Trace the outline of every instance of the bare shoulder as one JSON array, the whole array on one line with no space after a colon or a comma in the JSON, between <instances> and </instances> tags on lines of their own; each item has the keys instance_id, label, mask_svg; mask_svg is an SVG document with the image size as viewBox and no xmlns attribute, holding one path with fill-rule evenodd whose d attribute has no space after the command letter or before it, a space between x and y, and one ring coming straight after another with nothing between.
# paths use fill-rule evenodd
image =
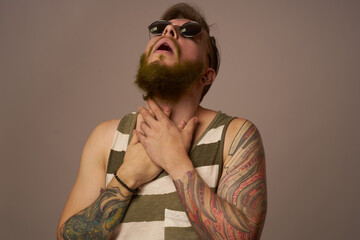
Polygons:
<instances>
[{"instance_id":1,"label":"bare shoulder","mask_svg":"<svg viewBox=\"0 0 360 240\"><path fill-rule=\"evenodd\" d=\"M223 158L225 163L231 153L231 147L235 145L237 143L236 142L250 134L254 134L255 133L260 136L259 132L256 127L254 123L247 119L243 118L234 118L230 123L226 131L224 146Z\"/></svg>"},{"instance_id":2,"label":"bare shoulder","mask_svg":"<svg viewBox=\"0 0 360 240\"><path fill-rule=\"evenodd\" d=\"M113 120L104 121L97 125L90 136L94 135L95 136L99 138L99 140L106 142L110 141L109 140L109 136L111 139L111 134L113 138L113 136L116 130L121 119L111 119Z\"/></svg>"},{"instance_id":3,"label":"bare shoulder","mask_svg":"<svg viewBox=\"0 0 360 240\"><path fill-rule=\"evenodd\" d=\"M94 174L94 170L100 174L101 174L106 170L107 160L111 149L114 136L120 119L115 119L113 120L105 121L97 125L93 130L87 140L83 149L80 162L79 175L77 176L81 178L90 174Z\"/></svg>"},{"instance_id":4,"label":"bare shoulder","mask_svg":"<svg viewBox=\"0 0 360 240\"><path fill-rule=\"evenodd\" d=\"M103 155L101 159L102 159L106 160L110 152L111 147L115 133L121 119L114 119L102 122L96 126L90 135L86 144L84 148L84 151L89 148L94 149L99 149ZM106 165L106 161L104 164Z\"/></svg>"}]
</instances>

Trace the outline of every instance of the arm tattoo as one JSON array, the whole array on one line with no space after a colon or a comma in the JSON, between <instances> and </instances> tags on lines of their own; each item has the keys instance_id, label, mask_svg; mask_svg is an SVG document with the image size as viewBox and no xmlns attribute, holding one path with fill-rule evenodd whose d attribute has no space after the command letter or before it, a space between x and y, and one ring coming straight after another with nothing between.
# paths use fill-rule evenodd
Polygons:
<instances>
[{"instance_id":1,"label":"arm tattoo","mask_svg":"<svg viewBox=\"0 0 360 240\"><path fill-rule=\"evenodd\" d=\"M65 222L61 229L60 234L63 239L106 239L115 228L121 221L124 215L130 200L131 196L124 196L118 187L110 187L105 189L98 199L91 205L77 214L73 216Z\"/></svg>"},{"instance_id":2,"label":"arm tattoo","mask_svg":"<svg viewBox=\"0 0 360 240\"><path fill-rule=\"evenodd\" d=\"M230 159L224 164L224 172L220 180L217 195L213 192L199 176L195 171L189 171L185 177L174 181L176 187L181 200L190 221L200 239L259 239L265 219L266 211L266 196L265 165L264 152L260 135L255 126L247 121L240 129L231 145L229 153Z\"/></svg>"}]
</instances>

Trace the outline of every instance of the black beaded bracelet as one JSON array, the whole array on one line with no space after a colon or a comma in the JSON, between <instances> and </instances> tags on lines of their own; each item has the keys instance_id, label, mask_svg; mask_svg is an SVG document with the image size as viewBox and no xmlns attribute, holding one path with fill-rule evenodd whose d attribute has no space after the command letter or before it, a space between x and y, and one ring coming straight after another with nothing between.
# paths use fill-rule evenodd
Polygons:
<instances>
[{"instance_id":1,"label":"black beaded bracelet","mask_svg":"<svg viewBox=\"0 0 360 240\"><path fill-rule=\"evenodd\" d=\"M115 177L118 182L130 192L134 194L138 193L137 192L137 189L134 190L130 188L117 176L116 172L115 170L114 175Z\"/></svg>"}]
</instances>

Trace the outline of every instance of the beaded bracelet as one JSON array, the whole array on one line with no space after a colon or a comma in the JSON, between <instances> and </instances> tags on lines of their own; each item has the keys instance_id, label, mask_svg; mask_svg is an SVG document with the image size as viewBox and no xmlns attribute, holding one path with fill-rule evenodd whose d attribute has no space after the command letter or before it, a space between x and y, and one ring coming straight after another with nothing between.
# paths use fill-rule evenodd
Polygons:
<instances>
[{"instance_id":1,"label":"beaded bracelet","mask_svg":"<svg viewBox=\"0 0 360 240\"><path fill-rule=\"evenodd\" d=\"M130 192L134 194L138 193L137 192L137 189L134 190L129 187L117 176L116 172L115 170L114 175L115 177L118 182Z\"/></svg>"}]
</instances>

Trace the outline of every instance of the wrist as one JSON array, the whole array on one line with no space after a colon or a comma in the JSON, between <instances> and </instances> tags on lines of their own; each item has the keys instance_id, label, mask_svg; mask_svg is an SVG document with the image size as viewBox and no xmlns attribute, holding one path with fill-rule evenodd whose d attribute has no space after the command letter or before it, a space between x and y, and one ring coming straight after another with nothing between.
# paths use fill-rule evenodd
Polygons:
<instances>
[{"instance_id":1,"label":"wrist","mask_svg":"<svg viewBox=\"0 0 360 240\"><path fill-rule=\"evenodd\" d=\"M132 189L132 188L126 185L127 184L123 182L117 175L117 171L115 171L114 174L115 179L119 182L117 183L121 183L119 184L122 185L126 190L127 188L127 191L133 194L136 194L138 189L136 188L137 189Z\"/></svg>"},{"instance_id":2,"label":"wrist","mask_svg":"<svg viewBox=\"0 0 360 240\"><path fill-rule=\"evenodd\" d=\"M195 169L189 157L187 156L185 156L172 161L174 163L168 165L165 170L170 176L173 180L180 179L189 171L193 171Z\"/></svg>"},{"instance_id":3,"label":"wrist","mask_svg":"<svg viewBox=\"0 0 360 240\"><path fill-rule=\"evenodd\" d=\"M130 188L132 189L136 189L141 185L131 173L133 171L128 171L124 170L120 167L117 171L116 173L119 178Z\"/></svg>"}]
</instances>

